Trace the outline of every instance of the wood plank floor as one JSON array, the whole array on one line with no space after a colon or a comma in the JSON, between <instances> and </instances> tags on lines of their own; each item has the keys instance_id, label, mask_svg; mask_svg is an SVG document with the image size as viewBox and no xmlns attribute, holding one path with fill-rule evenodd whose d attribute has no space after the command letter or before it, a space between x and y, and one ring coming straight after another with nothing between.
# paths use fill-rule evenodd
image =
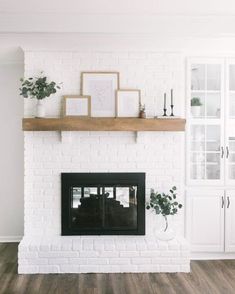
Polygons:
<instances>
[{"instance_id":1,"label":"wood plank floor","mask_svg":"<svg viewBox=\"0 0 235 294\"><path fill-rule=\"evenodd\" d=\"M159 273L161 274L66 274L55 274L45 275L41 274L33 275L17 275L17 243L0 243L0 293L13 294L27 293L31 294L35 293L52 294L56 293L67 294L79 293L80 294L96 293L101 294L147 294L151 293L158 294L172 294L170 293L179 294L195 293L202 294L235 294L235 260L201 261L193 261L191 264L192 272L189 274L180 273L172 274Z\"/></svg>"}]
</instances>

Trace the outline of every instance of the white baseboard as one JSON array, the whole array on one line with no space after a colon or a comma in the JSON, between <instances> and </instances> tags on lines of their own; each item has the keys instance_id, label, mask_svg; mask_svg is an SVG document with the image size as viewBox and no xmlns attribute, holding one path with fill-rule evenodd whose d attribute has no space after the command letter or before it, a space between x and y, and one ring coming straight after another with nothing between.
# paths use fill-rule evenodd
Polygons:
<instances>
[{"instance_id":1,"label":"white baseboard","mask_svg":"<svg viewBox=\"0 0 235 294\"><path fill-rule=\"evenodd\" d=\"M20 242L22 240L23 236L0 236L0 243L5 243L16 242Z\"/></svg>"},{"instance_id":2,"label":"white baseboard","mask_svg":"<svg viewBox=\"0 0 235 294\"><path fill-rule=\"evenodd\" d=\"M231 259L235 259L235 253L207 253L200 252L196 253L191 253L191 257L190 255L191 260L222 260Z\"/></svg>"}]
</instances>

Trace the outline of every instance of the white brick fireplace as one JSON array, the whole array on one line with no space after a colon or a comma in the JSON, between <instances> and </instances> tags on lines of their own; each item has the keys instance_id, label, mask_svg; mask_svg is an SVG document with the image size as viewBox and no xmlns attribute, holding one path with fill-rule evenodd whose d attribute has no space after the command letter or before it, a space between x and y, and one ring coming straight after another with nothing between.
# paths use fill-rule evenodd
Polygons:
<instances>
[{"instance_id":1,"label":"white brick fireplace","mask_svg":"<svg viewBox=\"0 0 235 294\"><path fill-rule=\"evenodd\" d=\"M159 219L155 215L147 214L145 236L80 236L70 237L61 236L61 187L60 176L62 172L146 172L146 195L148 199L151 187L166 192L172 185L176 185L179 191L180 201L184 201L183 187L184 181L184 134L171 132L150 132L140 133L136 142L134 133L128 132L62 132L24 132L25 151L24 155L25 169L25 216L24 220L25 228L24 237L19 246L19 273L122 272L170 272L189 271L189 247L183 237L184 225L183 211L173 220L177 233L178 238L168 242L158 241L154 233ZM47 116L61 116L61 96L65 94L80 94L80 71L120 71L120 88L137 88L142 90L142 100L146 105L148 115L153 116L162 112L162 98L164 91L174 89L176 114L183 116L184 96L184 59L179 53L137 52L73 52L25 51L25 77L37 74L42 70L52 79L58 82L63 82L60 93L47 101ZM25 99L25 117L34 115L35 101Z\"/></svg>"}]
</instances>

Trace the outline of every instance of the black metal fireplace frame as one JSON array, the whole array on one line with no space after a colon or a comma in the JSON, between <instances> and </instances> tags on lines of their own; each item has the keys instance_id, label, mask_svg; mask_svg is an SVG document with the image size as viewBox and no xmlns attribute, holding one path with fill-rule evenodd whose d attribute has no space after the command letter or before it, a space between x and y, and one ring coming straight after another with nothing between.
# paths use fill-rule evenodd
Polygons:
<instances>
[{"instance_id":1,"label":"black metal fireplace frame","mask_svg":"<svg viewBox=\"0 0 235 294\"><path fill-rule=\"evenodd\" d=\"M61 192L62 216L61 221L62 235L129 235L145 235L145 173L61 173ZM126 229L118 230L98 229L94 230L80 229L76 229L71 226L71 199L70 195L71 187L79 185L97 185L101 184L101 178L102 180L102 185L115 185L117 177L120 185L130 185L137 186L137 229L129 230L131 229L125 230ZM105 182L103 180L105 177Z\"/></svg>"}]
</instances>

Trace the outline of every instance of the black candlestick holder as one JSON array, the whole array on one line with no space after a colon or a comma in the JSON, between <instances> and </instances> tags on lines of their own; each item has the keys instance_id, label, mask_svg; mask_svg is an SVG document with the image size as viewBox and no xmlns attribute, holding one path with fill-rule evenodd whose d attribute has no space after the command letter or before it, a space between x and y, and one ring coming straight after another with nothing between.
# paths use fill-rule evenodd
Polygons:
<instances>
[{"instance_id":1,"label":"black candlestick holder","mask_svg":"<svg viewBox=\"0 0 235 294\"><path fill-rule=\"evenodd\" d=\"M174 116L173 110L174 106L174 105L169 106L171 107L171 112L170 116Z\"/></svg>"},{"instance_id":2,"label":"black candlestick holder","mask_svg":"<svg viewBox=\"0 0 235 294\"><path fill-rule=\"evenodd\" d=\"M167 112L166 114L167 110L166 108L162 109L164 110L164 112L163 116L167 116Z\"/></svg>"}]
</instances>

